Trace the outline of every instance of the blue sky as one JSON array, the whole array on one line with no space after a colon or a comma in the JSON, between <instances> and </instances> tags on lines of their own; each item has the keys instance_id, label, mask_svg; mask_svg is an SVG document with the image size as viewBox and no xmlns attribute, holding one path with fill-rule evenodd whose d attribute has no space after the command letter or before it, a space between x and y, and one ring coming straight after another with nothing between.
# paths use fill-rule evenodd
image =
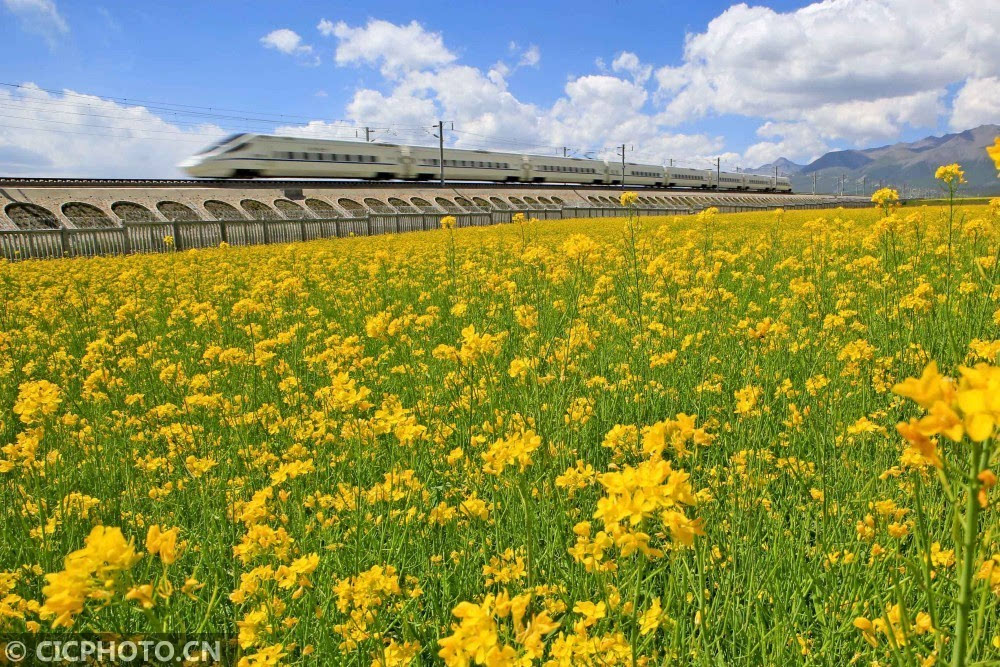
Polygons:
<instances>
[{"instance_id":1,"label":"blue sky","mask_svg":"<svg viewBox=\"0 0 1000 667\"><path fill-rule=\"evenodd\" d=\"M566 146L577 154L608 155L614 144L629 143L632 160L706 165L717 155L729 166L755 166L781 156L805 162L831 149L874 145L1000 121L1000 19L983 13L969 0L891 0L828 0L822 3L771 2L752 6L705 2L323 2L73 3L62 0L0 0L0 21L6 39L0 69L0 86L0 171L44 175L172 176L177 160L220 135L238 130L352 138L364 124L376 127L379 139L420 143L434 141L426 129L439 118L456 121L450 144L549 153Z\"/></svg>"}]
</instances>

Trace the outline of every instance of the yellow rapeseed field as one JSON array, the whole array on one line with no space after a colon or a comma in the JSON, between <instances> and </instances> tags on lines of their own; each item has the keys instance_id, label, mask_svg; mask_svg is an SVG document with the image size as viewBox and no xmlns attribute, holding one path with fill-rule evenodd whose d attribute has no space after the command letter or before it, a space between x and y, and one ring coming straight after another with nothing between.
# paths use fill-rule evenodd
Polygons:
<instances>
[{"instance_id":1,"label":"yellow rapeseed field","mask_svg":"<svg viewBox=\"0 0 1000 667\"><path fill-rule=\"evenodd\" d=\"M1000 660L1000 568L994 431L1000 418L999 202L989 206L900 208L885 194L869 209L533 222L412 234L142 256L0 263L0 632L230 632L243 652L242 665L651 665L924 664Z\"/></svg>"}]
</instances>

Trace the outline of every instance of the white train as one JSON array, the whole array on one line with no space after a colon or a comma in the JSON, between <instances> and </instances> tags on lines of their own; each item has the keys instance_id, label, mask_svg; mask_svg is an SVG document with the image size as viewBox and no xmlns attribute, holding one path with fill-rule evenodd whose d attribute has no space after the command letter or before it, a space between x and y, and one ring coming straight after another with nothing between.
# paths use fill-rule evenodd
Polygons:
<instances>
[{"instance_id":1,"label":"white train","mask_svg":"<svg viewBox=\"0 0 1000 667\"><path fill-rule=\"evenodd\" d=\"M440 178L440 149L428 147L248 134L237 134L226 138L179 164L180 168L193 177L220 178L316 178L431 181ZM447 180L525 183L554 183L622 185L622 164L602 160L550 157L474 150L444 149L444 172ZM789 178L743 173L736 173L631 163L626 163L624 185L791 192Z\"/></svg>"}]
</instances>

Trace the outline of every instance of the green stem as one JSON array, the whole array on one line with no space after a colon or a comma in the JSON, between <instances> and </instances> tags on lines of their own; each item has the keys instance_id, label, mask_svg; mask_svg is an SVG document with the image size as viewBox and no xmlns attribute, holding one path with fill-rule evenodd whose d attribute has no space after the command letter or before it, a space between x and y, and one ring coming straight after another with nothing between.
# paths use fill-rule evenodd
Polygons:
<instances>
[{"instance_id":1,"label":"green stem","mask_svg":"<svg viewBox=\"0 0 1000 667\"><path fill-rule=\"evenodd\" d=\"M631 661L632 667L636 667L637 663L639 623L639 600L640 590L646 562L646 556L640 552L637 556L639 560L636 576L632 602L633 606L632 611L632 628L630 638L630 642L632 657Z\"/></svg>"},{"instance_id":2,"label":"green stem","mask_svg":"<svg viewBox=\"0 0 1000 667\"><path fill-rule=\"evenodd\" d=\"M982 450L982 443L975 443L970 458L970 475L963 532L962 557L962 564L959 581L960 587L954 636L954 646L951 663L952 667L965 667L967 654L970 614L972 603L972 581L976 567L978 523L980 508L977 495L980 483L977 478Z\"/></svg>"},{"instance_id":3,"label":"green stem","mask_svg":"<svg viewBox=\"0 0 1000 667\"><path fill-rule=\"evenodd\" d=\"M533 588L534 584L533 541L534 543L533 526L533 516L529 504L529 495L526 482L522 474L518 479L517 487L521 498L524 512L524 517L527 536L526 541L526 565L528 576L528 586Z\"/></svg>"}]
</instances>

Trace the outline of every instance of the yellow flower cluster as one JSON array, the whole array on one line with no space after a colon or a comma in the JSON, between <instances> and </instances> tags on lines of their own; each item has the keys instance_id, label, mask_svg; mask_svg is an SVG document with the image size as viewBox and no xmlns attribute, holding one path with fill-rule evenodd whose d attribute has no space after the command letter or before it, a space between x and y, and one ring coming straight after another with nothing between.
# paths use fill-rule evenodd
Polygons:
<instances>
[{"instance_id":1,"label":"yellow flower cluster","mask_svg":"<svg viewBox=\"0 0 1000 667\"><path fill-rule=\"evenodd\" d=\"M46 380L39 380L21 383L18 395L13 407L13 413L17 415L22 422L29 425L40 422L44 417L54 414L58 408L61 401L61 394L59 388L54 384Z\"/></svg>"},{"instance_id":2,"label":"yellow flower cluster","mask_svg":"<svg viewBox=\"0 0 1000 667\"><path fill-rule=\"evenodd\" d=\"M638 201L638 193L631 191L626 191L621 194L619 199L621 207L632 207L636 205Z\"/></svg>"},{"instance_id":3,"label":"yellow flower cluster","mask_svg":"<svg viewBox=\"0 0 1000 667\"><path fill-rule=\"evenodd\" d=\"M987 153L994 163L999 173L1000 171L1000 137L996 137L992 146L987 147Z\"/></svg>"},{"instance_id":4,"label":"yellow flower cluster","mask_svg":"<svg viewBox=\"0 0 1000 667\"><path fill-rule=\"evenodd\" d=\"M966 182L964 176L964 172L958 164L939 166L935 173L935 178L941 181L950 188L954 188L961 184Z\"/></svg>"},{"instance_id":5,"label":"yellow flower cluster","mask_svg":"<svg viewBox=\"0 0 1000 667\"><path fill-rule=\"evenodd\" d=\"M897 191L891 188L886 187L875 191L872 195L871 200L875 205L881 208L887 216L889 211L899 203L899 195Z\"/></svg>"},{"instance_id":6,"label":"yellow flower cluster","mask_svg":"<svg viewBox=\"0 0 1000 667\"><path fill-rule=\"evenodd\" d=\"M117 591L120 573L129 570L143 555L136 552L132 541L127 541L119 528L96 526L86 539L84 547L66 556L63 571L46 575L46 584L42 591L46 599L39 610L39 617L50 621L53 628L73 626L74 617L82 612L86 603L90 600L99 605L107 604Z\"/></svg>"},{"instance_id":7,"label":"yellow flower cluster","mask_svg":"<svg viewBox=\"0 0 1000 667\"><path fill-rule=\"evenodd\" d=\"M887 608L884 615L870 620L864 617L859 617L854 620L854 626L860 630L865 640L870 643L873 647L878 646L878 634L886 637L896 646L903 646L907 645L911 637L935 632L930 615L926 612L918 612L913 619L907 619L903 617L903 612L899 604L893 604Z\"/></svg>"},{"instance_id":8,"label":"yellow flower cluster","mask_svg":"<svg viewBox=\"0 0 1000 667\"><path fill-rule=\"evenodd\" d=\"M460 621L452 626L452 635L441 638L439 655L447 666L463 667L470 664L498 667L521 664L527 665L543 657L545 650L544 640L546 636L559 627L560 623L552 620L546 609L528 617L532 597L531 593L513 596L504 591L497 595L488 595L478 604L464 602L455 607L452 614ZM508 644L502 635L509 636Z\"/></svg>"},{"instance_id":9,"label":"yellow flower cluster","mask_svg":"<svg viewBox=\"0 0 1000 667\"><path fill-rule=\"evenodd\" d=\"M997 426L1000 422L1000 367L980 363L973 367L961 367L958 382L939 374L936 362L930 362L919 378L909 378L893 387L894 392L914 401L925 410L926 415L919 420L913 419L898 426L900 432L923 457L932 460L935 456L935 448L931 438L938 435L943 435L956 442L967 436L974 441L981 442L993 437Z\"/></svg>"},{"instance_id":10,"label":"yellow flower cluster","mask_svg":"<svg viewBox=\"0 0 1000 667\"><path fill-rule=\"evenodd\" d=\"M0 264L5 326L0 329L0 546L0 633L78 629L149 634L163 629L233 634L244 665L497 665L830 664L944 661L959 643L954 600L966 600L970 664L994 659L988 639L999 636L996 488L1000 322L998 213L987 206L903 207L886 216L877 208L638 217L636 199L615 219L539 221L408 234L135 256ZM971 553L956 536L956 518L970 517L981 538ZM978 467L960 470L979 451Z\"/></svg>"}]
</instances>

